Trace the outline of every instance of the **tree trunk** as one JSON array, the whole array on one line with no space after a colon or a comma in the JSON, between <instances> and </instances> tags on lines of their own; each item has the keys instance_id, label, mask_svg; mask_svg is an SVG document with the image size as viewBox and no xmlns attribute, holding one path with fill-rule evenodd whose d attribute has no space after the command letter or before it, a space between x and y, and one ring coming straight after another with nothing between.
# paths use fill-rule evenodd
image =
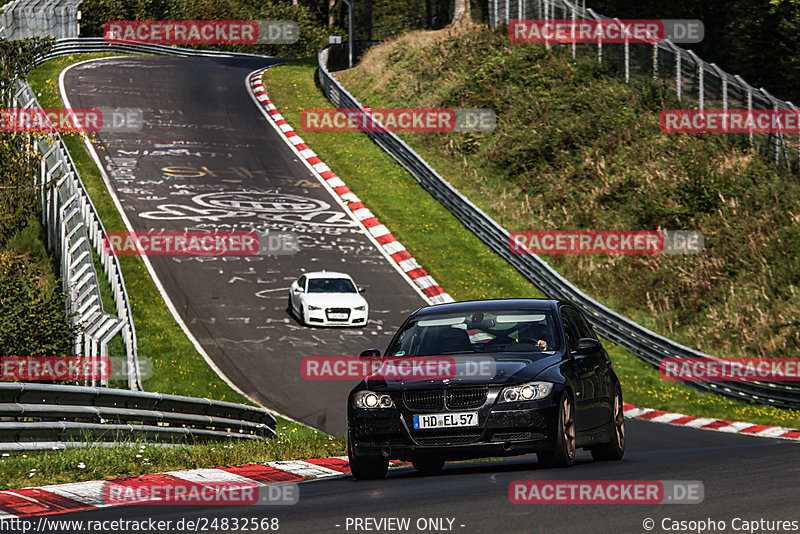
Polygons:
<instances>
[{"instance_id":1,"label":"tree trunk","mask_svg":"<svg viewBox=\"0 0 800 534\"><path fill-rule=\"evenodd\" d=\"M454 13L452 22L452 26L457 28L462 27L469 26L471 23L470 4L470 0L455 0L454 7Z\"/></svg>"},{"instance_id":2,"label":"tree trunk","mask_svg":"<svg viewBox=\"0 0 800 534\"><path fill-rule=\"evenodd\" d=\"M329 28L334 26L334 9L337 3L337 0L329 0L328 5L328 26Z\"/></svg>"}]
</instances>

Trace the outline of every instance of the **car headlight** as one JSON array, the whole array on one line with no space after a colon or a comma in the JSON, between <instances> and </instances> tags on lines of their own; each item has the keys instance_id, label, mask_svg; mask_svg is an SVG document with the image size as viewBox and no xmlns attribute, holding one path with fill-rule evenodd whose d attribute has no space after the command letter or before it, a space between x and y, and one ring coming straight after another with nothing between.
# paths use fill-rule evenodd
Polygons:
<instances>
[{"instance_id":1,"label":"car headlight","mask_svg":"<svg viewBox=\"0 0 800 534\"><path fill-rule=\"evenodd\" d=\"M521 384L517 386L507 387L502 390L498 398L498 403L539 400L548 396L552 390L553 384L548 382L528 382L530 383Z\"/></svg>"},{"instance_id":2,"label":"car headlight","mask_svg":"<svg viewBox=\"0 0 800 534\"><path fill-rule=\"evenodd\" d=\"M321 307L309 305L308 308L309 311L318 311L322 309Z\"/></svg>"},{"instance_id":3,"label":"car headlight","mask_svg":"<svg viewBox=\"0 0 800 534\"><path fill-rule=\"evenodd\" d=\"M354 310L359 311L364 311L366 308L366 306L358 306L354 308Z\"/></svg>"},{"instance_id":4,"label":"car headlight","mask_svg":"<svg viewBox=\"0 0 800 534\"><path fill-rule=\"evenodd\" d=\"M393 408L394 404L390 396L370 391L360 391L355 394L353 400L355 407L363 409L378 409Z\"/></svg>"}]
</instances>

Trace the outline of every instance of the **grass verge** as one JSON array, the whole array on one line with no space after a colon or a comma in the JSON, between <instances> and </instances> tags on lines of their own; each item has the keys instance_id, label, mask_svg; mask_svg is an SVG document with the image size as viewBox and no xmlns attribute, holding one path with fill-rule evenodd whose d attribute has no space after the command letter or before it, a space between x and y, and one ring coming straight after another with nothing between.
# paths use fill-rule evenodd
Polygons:
<instances>
[{"instance_id":1,"label":"grass verge","mask_svg":"<svg viewBox=\"0 0 800 534\"><path fill-rule=\"evenodd\" d=\"M298 130L305 141L345 182L348 186L412 253L426 270L457 300L542 296L529 282L457 221L447 210L419 186L415 179L363 133L311 133ZM693 415L785 426L799 426L800 420L796 412L736 401L696 390L684 384L662 381L657 370L622 348L605 341L622 384L626 402L648 407ZM269 97L290 124L299 129L301 110L309 108L327 108L332 106L315 84L316 58L279 65L265 72L264 80Z\"/></svg>"},{"instance_id":2,"label":"grass verge","mask_svg":"<svg viewBox=\"0 0 800 534\"><path fill-rule=\"evenodd\" d=\"M112 448L89 447L47 452L25 453L5 453L0 456L0 489L5 489L63 483L156 473L173 470L204 468L282 460L346 455L346 444L342 438L332 437L306 427L279 423L277 438L266 442L236 441L169 447L157 447L142 441L135 441Z\"/></svg>"}]
</instances>

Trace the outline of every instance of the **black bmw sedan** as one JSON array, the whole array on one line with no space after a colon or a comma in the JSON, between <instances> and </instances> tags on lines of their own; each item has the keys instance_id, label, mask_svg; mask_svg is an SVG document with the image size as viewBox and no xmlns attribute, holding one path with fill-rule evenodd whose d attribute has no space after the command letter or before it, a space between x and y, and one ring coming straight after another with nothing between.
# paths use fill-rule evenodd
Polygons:
<instances>
[{"instance_id":1,"label":"black bmw sedan","mask_svg":"<svg viewBox=\"0 0 800 534\"><path fill-rule=\"evenodd\" d=\"M445 461L536 453L540 464L549 467L567 467L573 464L577 447L589 450L595 460L620 460L624 455L625 442L622 391L610 359L592 328L577 308L566 302L540 299L509 299L450 303L422 308L413 313L397 331L383 356L377 348L362 352L361 358L380 358L384 367L398 368L409 359L416 361L437 360L436 369L448 369L447 362L454 363L455 372L411 377L379 371L366 377L348 396L348 448L351 472L356 479L384 478L390 459L410 461L419 472L434 473L442 469Z\"/></svg>"}]
</instances>

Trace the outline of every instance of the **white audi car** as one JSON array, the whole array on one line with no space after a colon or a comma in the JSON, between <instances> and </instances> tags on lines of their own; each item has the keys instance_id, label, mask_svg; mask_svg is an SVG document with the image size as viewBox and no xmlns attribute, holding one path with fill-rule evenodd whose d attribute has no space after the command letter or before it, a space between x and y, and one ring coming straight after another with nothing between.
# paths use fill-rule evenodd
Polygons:
<instances>
[{"instance_id":1,"label":"white audi car","mask_svg":"<svg viewBox=\"0 0 800 534\"><path fill-rule=\"evenodd\" d=\"M367 324L369 308L367 302L361 294L365 289L357 286L349 275L343 273L322 271L305 274L291 284L289 291L289 308L300 320L306 326L363 326Z\"/></svg>"}]
</instances>

